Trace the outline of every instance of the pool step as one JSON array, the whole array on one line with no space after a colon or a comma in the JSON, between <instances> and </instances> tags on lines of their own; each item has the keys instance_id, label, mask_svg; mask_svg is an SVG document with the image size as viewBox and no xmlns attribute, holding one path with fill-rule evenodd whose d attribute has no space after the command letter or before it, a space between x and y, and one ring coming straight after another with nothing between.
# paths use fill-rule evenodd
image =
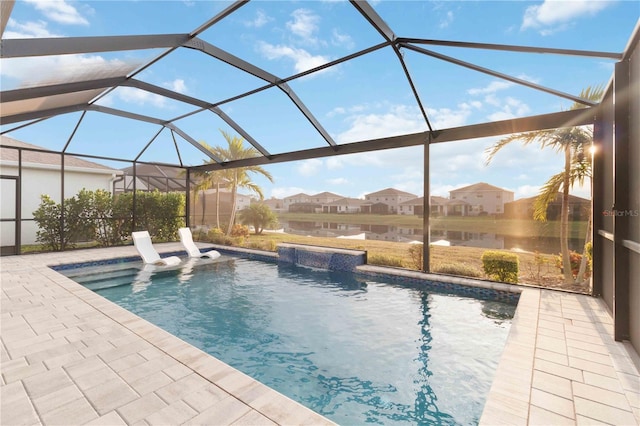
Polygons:
<instances>
[{"instance_id":1,"label":"pool step","mask_svg":"<svg viewBox=\"0 0 640 426\"><path fill-rule=\"evenodd\" d=\"M66 275L71 279L91 290L98 290L104 288L114 287L122 285L128 285L132 283L140 272L140 270L136 268L127 268L118 270L106 271L98 275L94 274L79 274L75 275L71 274Z\"/></svg>"},{"instance_id":2,"label":"pool step","mask_svg":"<svg viewBox=\"0 0 640 426\"><path fill-rule=\"evenodd\" d=\"M140 270L139 268L131 267L127 267L125 268L106 270L99 271L99 275L94 271L78 271L77 273L69 272L65 272L65 275L75 281L81 281L84 279L103 279L103 280L125 276L133 275L137 274Z\"/></svg>"}]
</instances>

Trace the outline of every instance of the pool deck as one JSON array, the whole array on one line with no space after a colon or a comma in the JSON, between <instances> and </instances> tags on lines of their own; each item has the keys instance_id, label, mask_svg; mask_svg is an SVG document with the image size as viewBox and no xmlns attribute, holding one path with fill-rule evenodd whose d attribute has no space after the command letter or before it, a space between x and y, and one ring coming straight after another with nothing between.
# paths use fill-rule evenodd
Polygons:
<instances>
[{"instance_id":1,"label":"pool deck","mask_svg":"<svg viewBox=\"0 0 640 426\"><path fill-rule=\"evenodd\" d=\"M324 425L332 422L94 293L51 269L47 265L86 262L138 254L132 246L0 258L1 298L1 425L70 424L113 425L196 424L225 425ZM485 425L584 424L640 425L640 360L627 344L613 341L611 317L602 301L592 297L554 291L524 288L501 360L480 423ZM181 251L180 243L156 244L159 252Z\"/></svg>"}]
</instances>

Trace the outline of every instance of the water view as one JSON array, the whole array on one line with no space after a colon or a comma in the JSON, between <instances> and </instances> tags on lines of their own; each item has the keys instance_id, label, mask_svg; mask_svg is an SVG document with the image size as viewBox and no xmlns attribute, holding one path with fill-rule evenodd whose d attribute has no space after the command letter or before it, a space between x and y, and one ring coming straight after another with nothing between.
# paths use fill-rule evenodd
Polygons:
<instances>
[{"instance_id":1,"label":"water view","mask_svg":"<svg viewBox=\"0 0 640 426\"><path fill-rule=\"evenodd\" d=\"M280 226L285 233L297 235L331 238L342 238L410 243L423 242L423 232L421 228L397 225L379 225L293 220L280 220ZM492 249L516 250L529 252L556 253L560 252L560 238L556 236L519 236L515 235L476 231L472 232L452 229L438 230L431 229L431 244L449 246L474 247ZM569 238L569 249L581 252L585 240L580 238Z\"/></svg>"}]
</instances>

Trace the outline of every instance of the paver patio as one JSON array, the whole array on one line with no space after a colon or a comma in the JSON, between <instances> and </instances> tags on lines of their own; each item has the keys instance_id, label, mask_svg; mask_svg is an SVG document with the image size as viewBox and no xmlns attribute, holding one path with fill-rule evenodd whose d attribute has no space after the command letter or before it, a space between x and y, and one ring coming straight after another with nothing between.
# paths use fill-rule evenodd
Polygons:
<instances>
[{"instance_id":1,"label":"paver patio","mask_svg":"<svg viewBox=\"0 0 640 426\"><path fill-rule=\"evenodd\" d=\"M332 422L94 293L46 266L137 255L133 246L8 257L1 258L1 424L88 424L95 425L214 424L219 425L328 424ZM626 344L613 341L611 317L600 300L588 296L523 287L523 292L480 424L593 424L640 425L640 376L637 355ZM179 243L155 245L160 252L180 251Z\"/></svg>"}]
</instances>

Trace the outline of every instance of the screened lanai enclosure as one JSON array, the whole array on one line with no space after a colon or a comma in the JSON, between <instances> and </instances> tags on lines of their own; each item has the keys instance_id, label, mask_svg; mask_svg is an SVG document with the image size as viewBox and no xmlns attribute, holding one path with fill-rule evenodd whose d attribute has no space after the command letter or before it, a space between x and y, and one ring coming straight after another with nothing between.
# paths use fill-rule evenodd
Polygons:
<instances>
[{"instance_id":1,"label":"screened lanai enclosure","mask_svg":"<svg viewBox=\"0 0 640 426\"><path fill-rule=\"evenodd\" d=\"M49 213L59 207L60 231L65 233L65 206L89 190L115 199L130 196L121 235L142 227L144 208L154 194L174 194L179 200L174 213L179 224L207 230L229 222L232 213L260 201L279 215L279 226L285 234L317 238L308 241L354 241L354 247L366 247L367 241L385 242L414 255L413 269L472 277L486 251L510 252L520 259L519 283L577 291L602 298L614 316L616 340L629 340L640 350L640 124L640 76L638 8L635 2L616 2L625 19L612 22L595 15L588 33L532 45L526 31L547 35L543 13L548 4L504 2L499 7L527 9L519 30L510 28L499 13L470 39L453 30L454 11L432 2L247 2L80 2L63 11L29 2L2 1L1 100L2 255L19 254L38 241L39 224L34 213L48 199ZM485 3L465 4L481 13Z\"/></svg>"}]
</instances>

